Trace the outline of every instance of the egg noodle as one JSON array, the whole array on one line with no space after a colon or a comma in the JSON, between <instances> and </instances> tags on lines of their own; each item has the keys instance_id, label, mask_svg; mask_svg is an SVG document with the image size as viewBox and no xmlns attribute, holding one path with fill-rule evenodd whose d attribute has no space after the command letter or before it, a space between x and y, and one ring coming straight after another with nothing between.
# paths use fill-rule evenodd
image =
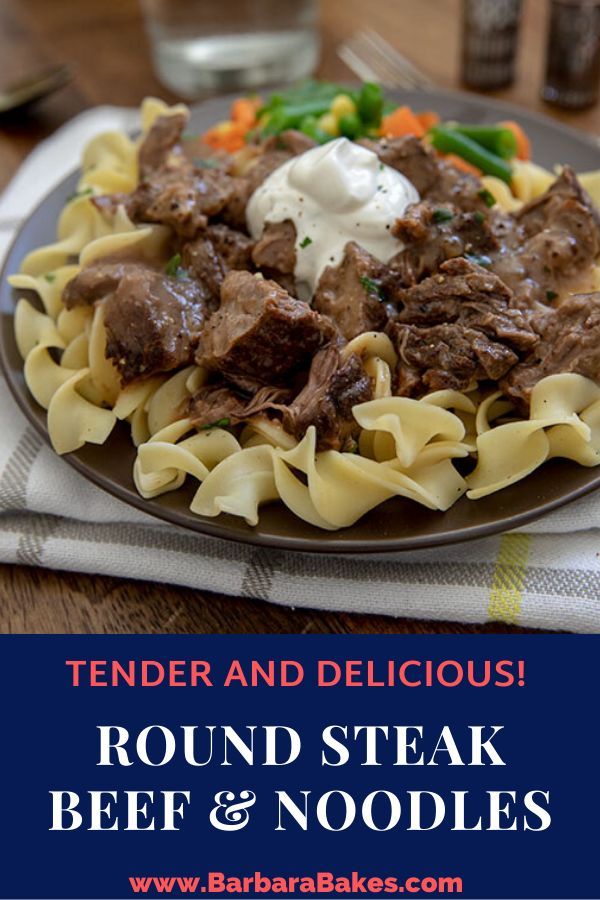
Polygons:
<instances>
[{"instance_id":1,"label":"egg noodle","mask_svg":"<svg viewBox=\"0 0 600 900\"><path fill-rule=\"evenodd\" d=\"M67 310L60 299L66 283L91 261L127 250L150 260L162 251L170 237L170 229L161 225L134 226L121 206L111 220L89 201L92 195L131 191L137 186L137 142L116 131L93 138L84 151L77 193L64 207L58 222L56 243L31 251L9 283L16 289L36 292L40 304L19 298L13 321L28 390L46 411L49 436L56 453L67 454L89 443L104 444L119 421L127 421L137 453L132 476L138 491L146 500L180 488L188 476L200 482L190 507L195 514L214 517L225 511L256 526L261 504L279 499L298 517L320 528L332 530L351 525L369 510L393 496L406 497L434 510L447 510L463 495L475 501L522 479L550 458L563 457L588 467L600 464L600 386L578 374L557 374L544 378L533 388L529 419L520 419L500 392L484 395L474 383L468 391L441 390L418 400L392 395L392 373L398 356L386 334L370 332L357 336L344 349L344 354L358 353L374 383L374 399L355 406L352 413L361 429L357 453L316 450L316 431L312 425L299 443L275 421L258 417L247 422L236 435L223 428L197 429L177 414L209 375L200 365L137 381L123 388L116 369L105 355L106 340L102 303ZM532 163L520 162L514 180L514 195L504 183L490 176L481 179L503 210L511 211L544 191L553 180L553 174ZM147 99L140 110L144 135L158 116L181 111L181 106L169 108L156 99ZM600 206L600 171L581 176L583 185ZM463 478L452 461L470 456L477 460L474 470ZM242 150L237 165L245 165Z\"/></svg>"}]
</instances>

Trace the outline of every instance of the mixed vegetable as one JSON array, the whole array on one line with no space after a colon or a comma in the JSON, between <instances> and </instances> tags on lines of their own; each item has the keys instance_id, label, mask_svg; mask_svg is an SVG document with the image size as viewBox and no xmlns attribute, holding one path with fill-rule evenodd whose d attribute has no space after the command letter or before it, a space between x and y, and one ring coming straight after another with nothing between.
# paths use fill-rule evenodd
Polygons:
<instances>
[{"instance_id":1,"label":"mixed vegetable","mask_svg":"<svg viewBox=\"0 0 600 900\"><path fill-rule=\"evenodd\" d=\"M399 137L414 135L431 144L440 155L459 168L477 175L486 174L495 176L510 184L513 172L512 159L530 159L529 139L517 122L507 121L492 125L465 125L454 122L442 122L434 111L416 112L407 106L399 106L385 99L380 85L367 82L356 90L328 82L307 81L286 91L273 94L265 101L256 96L235 99L231 107L230 119L219 123L203 135L203 141L213 149L234 152L253 140L279 134L288 129L296 129L322 144L340 136L355 140L360 138Z\"/></svg>"}]
</instances>

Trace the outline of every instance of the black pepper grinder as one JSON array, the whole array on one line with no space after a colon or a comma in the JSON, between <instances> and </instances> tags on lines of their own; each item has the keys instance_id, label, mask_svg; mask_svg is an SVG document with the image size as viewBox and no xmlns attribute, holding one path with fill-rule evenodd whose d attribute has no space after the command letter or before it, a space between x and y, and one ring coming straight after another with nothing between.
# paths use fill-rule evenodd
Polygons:
<instances>
[{"instance_id":1,"label":"black pepper grinder","mask_svg":"<svg viewBox=\"0 0 600 900\"><path fill-rule=\"evenodd\" d=\"M462 47L462 81L466 86L481 90L491 90L506 87L512 83L514 79L516 54L522 6L521 0L463 0Z\"/></svg>"},{"instance_id":2,"label":"black pepper grinder","mask_svg":"<svg viewBox=\"0 0 600 900\"><path fill-rule=\"evenodd\" d=\"M580 109L593 105L598 99L600 80L600 2L596 0L551 0L550 7L545 82L541 92L542 98L549 103L569 109Z\"/></svg>"}]
</instances>

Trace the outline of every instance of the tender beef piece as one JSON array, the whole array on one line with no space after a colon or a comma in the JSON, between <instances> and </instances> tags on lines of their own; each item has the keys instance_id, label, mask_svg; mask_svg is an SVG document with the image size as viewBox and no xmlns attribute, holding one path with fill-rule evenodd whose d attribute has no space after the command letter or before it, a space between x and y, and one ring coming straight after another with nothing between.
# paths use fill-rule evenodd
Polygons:
<instances>
[{"instance_id":1,"label":"tender beef piece","mask_svg":"<svg viewBox=\"0 0 600 900\"><path fill-rule=\"evenodd\" d=\"M336 267L329 266L324 271L319 281L313 304L315 309L331 318L336 324L345 338L349 340L366 331L378 331L383 329L387 320L387 314L382 298L384 290L382 286L388 274L388 268L353 241L346 245L342 263Z\"/></svg>"},{"instance_id":2,"label":"tender beef piece","mask_svg":"<svg viewBox=\"0 0 600 900\"><path fill-rule=\"evenodd\" d=\"M252 250L254 245L252 239L242 232L229 228L225 225L217 224L211 226L206 230L216 250L228 270L243 270L252 268Z\"/></svg>"},{"instance_id":3,"label":"tender beef piece","mask_svg":"<svg viewBox=\"0 0 600 900\"><path fill-rule=\"evenodd\" d=\"M286 221L266 224L262 235L255 245L252 252L252 260L265 276L276 281L291 293L295 295L295 283L294 274L296 263L296 230L293 221Z\"/></svg>"},{"instance_id":4,"label":"tender beef piece","mask_svg":"<svg viewBox=\"0 0 600 900\"><path fill-rule=\"evenodd\" d=\"M397 373L399 394L414 395L445 388L464 389L474 380L500 378L526 353L536 344L538 337L521 312L512 306L512 293L496 275L463 259L455 259L443 263L437 275L429 278L410 288L398 292L397 297L402 307L396 320L388 324L386 331L395 345L400 358Z\"/></svg>"},{"instance_id":5,"label":"tender beef piece","mask_svg":"<svg viewBox=\"0 0 600 900\"><path fill-rule=\"evenodd\" d=\"M412 182L422 199L430 200L434 203L453 203L465 211L486 210L485 200L480 196L481 186L479 179L454 167L440 159L418 138L410 135L401 138L382 139L378 141L364 140L358 142L374 151L383 163L399 171Z\"/></svg>"},{"instance_id":6,"label":"tender beef piece","mask_svg":"<svg viewBox=\"0 0 600 900\"><path fill-rule=\"evenodd\" d=\"M397 393L401 395L417 396L437 390L448 389L464 390L474 381L485 379L497 380L509 370L518 360L517 355L504 344L490 340L483 332L454 323L425 327L397 322L390 322L386 330L397 350L400 360L397 371Z\"/></svg>"},{"instance_id":7,"label":"tender beef piece","mask_svg":"<svg viewBox=\"0 0 600 900\"><path fill-rule=\"evenodd\" d=\"M418 138L411 136L401 138L383 139L376 141L368 139L363 139L358 142L375 153L383 163L400 172L408 178L422 197L434 186L438 177L438 163L434 155Z\"/></svg>"},{"instance_id":8,"label":"tender beef piece","mask_svg":"<svg viewBox=\"0 0 600 900\"><path fill-rule=\"evenodd\" d=\"M438 206L428 200L411 206L403 217L397 220L392 231L406 247L390 261L390 265L398 275L403 286L409 286L434 273L445 260L463 256L467 253L486 254L498 248L498 241L491 229L487 218L483 212L464 212L451 204Z\"/></svg>"},{"instance_id":9,"label":"tender beef piece","mask_svg":"<svg viewBox=\"0 0 600 900\"><path fill-rule=\"evenodd\" d=\"M198 363L224 374L227 379L235 383L238 376L249 377L270 385L281 383L293 371L302 367L317 350L336 335L335 327L306 304L293 298L275 282L244 272L228 272L221 289L221 306L207 324L197 356Z\"/></svg>"},{"instance_id":10,"label":"tender beef piece","mask_svg":"<svg viewBox=\"0 0 600 900\"><path fill-rule=\"evenodd\" d=\"M201 293L195 281L180 280L140 267L132 267L124 273L115 290L107 296L104 307L107 338L106 356L113 360L121 375L122 384L127 384L137 378L172 370L191 363L205 319L205 307Z\"/></svg>"},{"instance_id":11,"label":"tender beef piece","mask_svg":"<svg viewBox=\"0 0 600 900\"><path fill-rule=\"evenodd\" d=\"M268 177L276 169L293 156L288 150L274 150L262 152L251 165L246 173L233 179L232 193L221 214L222 220L232 227L239 229L246 229L246 208L252 194Z\"/></svg>"},{"instance_id":12,"label":"tender beef piece","mask_svg":"<svg viewBox=\"0 0 600 900\"><path fill-rule=\"evenodd\" d=\"M112 261L104 259L85 267L72 279L65 286L62 296L63 303L68 310L77 306L90 305L104 297L115 289L126 271L148 268L143 265L124 261Z\"/></svg>"},{"instance_id":13,"label":"tender beef piece","mask_svg":"<svg viewBox=\"0 0 600 900\"><path fill-rule=\"evenodd\" d=\"M195 241L184 244L182 250L182 265L194 278L198 279L207 303L214 308L218 307L221 286L227 272L233 269L247 269L251 267L251 254L252 242L249 237L224 225L209 226Z\"/></svg>"},{"instance_id":14,"label":"tender beef piece","mask_svg":"<svg viewBox=\"0 0 600 900\"><path fill-rule=\"evenodd\" d=\"M291 392L286 389L262 386L253 397L246 396L226 385L205 385L189 401L187 412L194 426L206 426L224 419L228 420L228 424L235 425L245 421L254 416L283 412L284 404L290 400Z\"/></svg>"},{"instance_id":15,"label":"tender beef piece","mask_svg":"<svg viewBox=\"0 0 600 900\"><path fill-rule=\"evenodd\" d=\"M431 188L424 197L433 203L440 204L448 202L454 204L464 211L475 211L488 212L488 208L482 193L482 185L480 179L455 167L442 159L437 159L438 173L437 179Z\"/></svg>"},{"instance_id":16,"label":"tender beef piece","mask_svg":"<svg viewBox=\"0 0 600 900\"><path fill-rule=\"evenodd\" d=\"M512 289L519 304L532 312L539 311L559 294L569 290L570 286L591 271L594 262L600 251L600 229L598 212L570 168L566 166L561 175L547 191L512 216L496 213L492 216L492 225L500 243L499 250L492 254L492 268Z\"/></svg>"},{"instance_id":17,"label":"tender beef piece","mask_svg":"<svg viewBox=\"0 0 600 900\"><path fill-rule=\"evenodd\" d=\"M262 143L259 153L245 174L234 179L234 186L233 195L227 203L221 215L223 221L235 228L246 228L245 212L248 201L256 189L267 179L270 174L294 156L298 155L314 147L315 143L307 136L294 130L287 130L278 135L271 136Z\"/></svg>"},{"instance_id":18,"label":"tender beef piece","mask_svg":"<svg viewBox=\"0 0 600 900\"><path fill-rule=\"evenodd\" d=\"M315 147L316 143L313 139L301 132L294 129L288 129L276 135L273 135L266 139L263 144L265 151L287 151L292 156L297 156Z\"/></svg>"},{"instance_id":19,"label":"tender beef piece","mask_svg":"<svg viewBox=\"0 0 600 900\"><path fill-rule=\"evenodd\" d=\"M372 381L364 371L361 359L353 353L347 359L343 359L338 345L330 344L315 355L311 365L307 384L294 400L283 410L283 427L300 440L312 424L317 428L317 449L349 449L353 444L353 438L359 430L351 411L355 405L372 399Z\"/></svg>"},{"instance_id":20,"label":"tender beef piece","mask_svg":"<svg viewBox=\"0 0 600 900\"><path fill-rule=\"evenodd\" d=\"M558 201L576 201L587 209L595 225L597 231L600 227L600 216L591 198L581 185L573 169L567 165L546 192L523 206L514 216L523 228L526 235L531 236L548 227L548 223L552 221L553 213L560 212L562 206Z\"/></svg>"},{"instance_id":21,"label":"tender beef piece","mask_svg":"<svg viewBox=\"0 0 600 900\"><path fill-rule=\"evenodd\" d=\"M540 334L540 343L520 364L515 366L500 383L501 388L523 414L528 412L531 390L539 380L549 375L561 373L577 373L600 382L600 293L572 295L555 308L548 310L534 320L534 325Z\"/></svg>"},{"instance_id":22,"label":"tender beef piece","mask_svg":"<svg viewBox=\"0 0 600 900\"><path fill-rule=\"evenodd\" d=\"M442 264L437 274L410 288L397 291L395 298L401 308L397 318L398 322L421 326L426 326L456 323L465 328L477 329L493 340L501 342L518 351L528 351L537 341L537 336L523 313L512 305L512 292L495 274L462 258L458 258Z\"/></svg>"},{"instance_id":23,"label":"tender beef piece","mask_svg":"<svg viewBox=\"0 0 600 900\"><path fill-rule=\"evenodd\" d=\"M152 173L166 164L170 154L179 141L188 120L188 115L182 112L177 114L165 115L158 117L146 135L139 149L138 157L141 180L145 179Z\"/></svg>"},{"instance_id":24,"label":"tender beef piece","mask_svg":"<svg viewBox=\"0 0 600 900\"><path fill-rule=\"evenodd\" d=\"M207 225L208 219L221 213L234 195L237 181L223 171L216 169L196 169L183 162L180 166L159 170L147 180L141 183L129 197L126 204L129 215L136 222L148 222L170 225L177 234L185 238L192 238Z\"/></svg>"}]
</instances>

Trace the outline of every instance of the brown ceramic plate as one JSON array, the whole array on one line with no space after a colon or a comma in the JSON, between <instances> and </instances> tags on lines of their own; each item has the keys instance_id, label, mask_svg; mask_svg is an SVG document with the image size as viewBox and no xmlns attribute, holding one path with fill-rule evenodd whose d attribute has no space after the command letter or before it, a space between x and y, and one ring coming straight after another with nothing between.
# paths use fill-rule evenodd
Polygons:
<instances>
[{"instance_id":1,"label":"brown ceramic plate","mask_svg":"<svg viewBox=\"0 0 600 900\"><path fill-rule=\"evenodd\" d=\"M520 483L479 501L460 500L446 513L431 511L405 499L394 499L377 508L352 527L336 532L323 532L294 517L281 503L263 508L259 525L253 529L235 517L204 518L192 515L188 508L195 488L192 478L182 489L150 501L143 500L133 487L132 470L135 455L127 426L118 426L104 446L89 445L63 458L87 478L123 501L166 521L200 532L231 540L279 548L324 553L385 553L428 547L478 538L516 527L600 487L600 472L564 461L551 461ZM533 159L550 169L556 163L570 163L578 172L600 168L600 146L587 136L567 128L551 120L487 98L450 92L431 91L399 93L394 98L418 108L436 109L443 118L476 123L491 123L511 117L523 125L532 141ZM0 357L10 390L32 425L47 439L46 414L28 394L22 371L22 362L15 344L12 319L16 296L6 282L6 275L17 271L21 260L31 249L54 240L57 219L67 196L74 191L78 173L73 173L44 199L22 227L7 256L0 284ZM229 101L225 98L200 104L193 111L190 130L200 132L226 116Z\"/></svg>"}]
</instances>

